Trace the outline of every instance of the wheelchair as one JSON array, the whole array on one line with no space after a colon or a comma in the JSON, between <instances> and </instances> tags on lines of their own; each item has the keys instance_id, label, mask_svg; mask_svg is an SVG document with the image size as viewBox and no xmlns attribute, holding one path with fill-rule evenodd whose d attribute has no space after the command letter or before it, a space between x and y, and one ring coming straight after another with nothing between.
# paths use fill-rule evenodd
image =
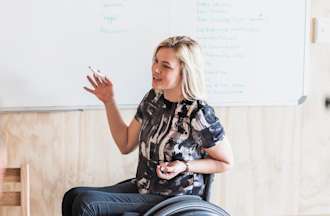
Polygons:
<instances>
[{"instance_id":1,"label":"wheelchair","mask_svg":"<svg viewBox=\"0 0 330 216\"><path fill-rule=\"evenodd\" d=\"M191 195L180 195L169 198L161 202L154 206L146 212L142 214L135 212L127 212L122 215L125 216L230 216L230 214L220 207L209 202L211 193L211 186L214 179L214 174L204 174L205 190L203 196ZM129 179L119 183L123 183L129 181L133 179Z\"/></svg>"}]
</instances>

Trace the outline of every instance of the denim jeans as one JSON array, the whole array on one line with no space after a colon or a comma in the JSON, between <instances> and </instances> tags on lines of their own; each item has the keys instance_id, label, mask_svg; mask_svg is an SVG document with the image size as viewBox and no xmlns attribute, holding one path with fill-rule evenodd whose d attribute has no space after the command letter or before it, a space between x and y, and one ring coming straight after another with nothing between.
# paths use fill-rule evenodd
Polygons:
<instances>
[{"instance_id":1,"label":"denim jeans","mask_svg":"<svg viewBox=\"0 0 330 216\"><path fill-rule=\"evenodd\" d=\"M167 196L147 194L139 194L137 190L136 185L130 182L122 183L107 187L79 187L73 188L66 192L63 198L62 205L62 216L90 216L121 215L126 212L134 212L143 213L160 202L168 198Z\"/></svg>"}]
</instances>

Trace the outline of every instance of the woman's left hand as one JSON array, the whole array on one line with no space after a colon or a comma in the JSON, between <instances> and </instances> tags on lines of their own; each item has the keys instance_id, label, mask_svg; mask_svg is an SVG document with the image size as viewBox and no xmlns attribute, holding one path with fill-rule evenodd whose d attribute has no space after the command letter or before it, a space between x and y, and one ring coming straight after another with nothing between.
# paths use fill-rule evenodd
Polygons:
<instances>
[{"instance_id":1,"label":"woman's left hand","mask_svg":"<svg viewBox=\"0 0 330 216\"><path fill-rule=\"evenodd\" d=\"M180 173L185 171L186 170L186 166L184 162L177 160L176 161L170 162L162 162L158 165L157 166L156 171L157 175L159 178L169 180L173 178L179 174Z\"/></svg>"}]
</instances>

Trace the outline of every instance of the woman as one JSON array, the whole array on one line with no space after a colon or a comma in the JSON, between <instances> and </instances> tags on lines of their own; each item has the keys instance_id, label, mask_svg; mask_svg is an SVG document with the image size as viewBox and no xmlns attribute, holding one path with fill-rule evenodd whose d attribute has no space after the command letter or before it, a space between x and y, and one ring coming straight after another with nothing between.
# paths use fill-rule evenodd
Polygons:
<instances>
[{"instance_id":1,"label":"woman","mask_svg":"<svg viewBox=\"0 0 330 216\"><path fill-rule=\"evenodd\" d=\"M98 188L80 187L69 190L64 196L62 206L63 215L114 215L129 211L143 213L156 204L171 196L185 194L201 195L204 190L203 174L224 172L233 166L233 157L231 149L219 120L215 115L213 108L205 102L204 93L202 58L199 45L191 38L185 36L169 37L158 45L154 53L152 68L152 88L144 97L137 110L135 117L128 126L124 122L116 105L112 83L108 78L95 73L87 77L93 88L84 87L87 91L93 94L104 103L111 132L118 147L122 154L129 154L139 145L139 159L136 177L133 181L108 187Z\"/></svg>"}]
</instances>

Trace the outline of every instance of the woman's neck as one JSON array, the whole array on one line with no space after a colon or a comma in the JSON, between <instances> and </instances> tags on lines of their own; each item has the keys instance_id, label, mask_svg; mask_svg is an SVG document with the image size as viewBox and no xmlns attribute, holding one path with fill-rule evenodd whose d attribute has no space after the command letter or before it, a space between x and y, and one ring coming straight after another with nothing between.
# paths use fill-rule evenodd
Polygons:
<instances>
[{"instance_id":1,"label":"woman's neck","mask_svg":"<svg viewBox=\"0 0 330 216\"><path fill-rule=\"evenodd\" d=\"M168 90L163 90L164 96L165 99L172 102L178 102L183 100L184 98L181 92L182 91Z\"/></svg>"}]
</instances>

